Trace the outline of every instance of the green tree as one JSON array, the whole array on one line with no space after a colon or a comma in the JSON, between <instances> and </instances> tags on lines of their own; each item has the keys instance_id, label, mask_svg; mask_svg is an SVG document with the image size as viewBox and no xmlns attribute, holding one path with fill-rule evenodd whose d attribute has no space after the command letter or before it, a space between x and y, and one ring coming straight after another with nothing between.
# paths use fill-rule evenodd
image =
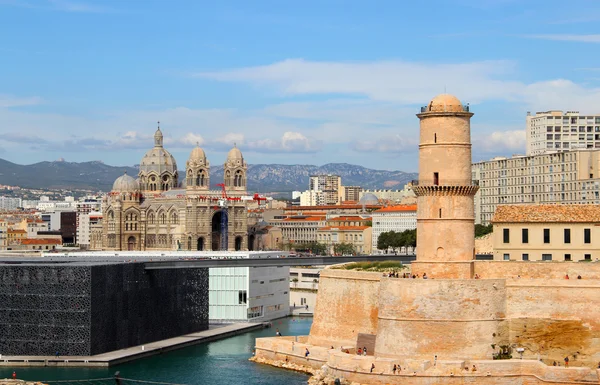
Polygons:
<instances>
[{"instance_id":1,"label":"green tree","mask_svg":"<svg viewBox=\"0 0 600 385\"><path fill-rule=\"evenodd\" d=\"M491 233L493 231L493 227L492 224L487 225L476 224L475 227L475 237L480 237L487 234Z\"/></svg>"},{"instance_id":2,"label":"green tree","mask_svg":"<svg viewBox=\"0 0 600 385\"><path fill-rule=\"evenodd\" d=\"M338 243L334 245L334 251L336 254L343 255L350 255L355 253L355 249L353 244L349 243L343 243Z\"/></svg>"}]
</instances>

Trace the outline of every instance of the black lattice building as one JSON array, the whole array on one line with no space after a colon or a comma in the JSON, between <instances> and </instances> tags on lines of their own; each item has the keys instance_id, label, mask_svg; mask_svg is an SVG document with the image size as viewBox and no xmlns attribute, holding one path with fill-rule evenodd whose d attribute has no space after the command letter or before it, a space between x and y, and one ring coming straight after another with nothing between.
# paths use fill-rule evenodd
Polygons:
<instances>
[{"instance_id":1,"label":"black lattice building","mask_svg":"<svg viewBox=\"0 0 600 385\"><path fill-rule=\"evenodd\" d=\"M68 262L55 263L0 264L0 353L7 355L54 355L57 351L62 355L94 355L208 329L208 269L184 269L144 271L144 263Z\"/></svg>"}]
</instances>

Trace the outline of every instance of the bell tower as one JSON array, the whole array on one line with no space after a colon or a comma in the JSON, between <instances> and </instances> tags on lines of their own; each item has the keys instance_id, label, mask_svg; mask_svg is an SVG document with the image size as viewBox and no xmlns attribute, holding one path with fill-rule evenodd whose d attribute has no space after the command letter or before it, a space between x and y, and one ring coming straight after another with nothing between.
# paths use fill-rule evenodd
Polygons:
<instances>
[{"instance_id":1,"label":"bell tower","mask_svg":"<svg viewBox=\"0 0 600 385\"><path fill-rule=\"evenodd\" d=\"M416 115L420 118L419 179L412 188L417 196L417 260L412 266L414 272L438 278L471 278L475 254L474 247L474 196L479 188L472 182L471 163L471 151L470 120L473 115L469 110L469 106L461 103L459 99L451 95L443 94L437 96Z\"/></svg>"}]
</instances>

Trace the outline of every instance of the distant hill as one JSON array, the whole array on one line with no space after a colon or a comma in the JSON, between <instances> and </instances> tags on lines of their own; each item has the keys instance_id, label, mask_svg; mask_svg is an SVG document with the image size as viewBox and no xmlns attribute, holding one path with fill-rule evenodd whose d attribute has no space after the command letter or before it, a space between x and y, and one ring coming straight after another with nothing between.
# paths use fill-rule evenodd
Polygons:
<instances>
[{"instance_id":1,"label":"distant hill","mask_svg":"<svg viewBox=\"0 0 600 385\"><path fill-rule=\"evenodd\" d=\"M371 189L400 189L409 181L417 177L417 173L408 173L401 171L390 171L369 169L361 166L342 163L332 163L321 166L303 165L257 164L248 166L248 186L250 191L269 192L285 192L297 190L303 191L307 189L309 176L317 174L331 174L340 175L344 185L356 185ZM129 175L136 176L138 171L136 167L120 167L110 166L98 161L77 163L64 161L42 162L29 165L19 165L0 159L0 184L13 185L28 188L57 189L64 188L110 191L114 180L126 171ZM223 165L211 167L211 180L212 184L220 183L223 178ZM180 179L186 174L180 170Z\"/></svg>"}]
</instances>

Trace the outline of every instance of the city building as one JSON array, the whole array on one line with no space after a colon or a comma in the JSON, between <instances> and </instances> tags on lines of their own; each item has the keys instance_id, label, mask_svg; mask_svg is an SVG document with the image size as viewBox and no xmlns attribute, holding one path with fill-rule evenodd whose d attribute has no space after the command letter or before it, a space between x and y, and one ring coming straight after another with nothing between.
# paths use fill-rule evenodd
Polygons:
<instances>
[{"instance_id":1,"label":"city building","mask_svg":"<svg viewBox=\"0 0 600 385\"><path fill-rule=\"evenodd\" d=\"M283 243L277 248L282 248L288 244L303 244L312 243L317 241L317 231L326 225L326 216L320 216L296 215L280 220L274 220L270 222L270 224L279 228L282 236L281 242Z\"/></svg>"},{"instance_id":2,"label":"city building","mask_svg":"<svg viewBox=\"0 0 600 385\"><path fill-rule=\"evenodd\" d=\"M307 190L302 192L300 196L300 206L318 206L325 205L325 193L321 191Z\"/></svg>"},{"instance_id":3,"label":"city building","mask_svg":"<svg viewBox=\"0 0 600 385\"><path fill-rule=\"evenodd\" d=\"M6 221L4 220L0 220L0 250L6 250L8 245L8 225Z\"/></svg>"},{"instance_id":4,"label":"city building","mask_svg":"<svg viewBox=\"0 0 600 385\"><path fill-rule=\"evenodd\" d=\"M600 259L600 229L597 225L600 221L600 205L584 204L586 205L503 205L498 207L493 219L493 247L495 260L544 261L591 261Z\"/></svg>"},{"instance_id":5,"label":"city building","mask_svg":"<svg viewBox=\"0 0 600 385\"><path fill-rule=\"evenodd\" d=\"M343 195L341 177L337 175L327 174L329 175L314 175L309 177L309 191L322 192L323 194L323 205L336 205L342 202Z\"/></svg>"},{"instance_id":6,"label":"city building","mask_svg":"<svg viewBox=\"0 0 600 385\"><path fill-rule=\"evenodd\" d=\"M62 240L59 238L38 238L34 239L23 239L17 244L12 245L10 248L12 250L44 251L55 250L58 246L62 245Z\"/></svg>"},{"instance_id":7,"label":"city building","mask_svg":"<svg viewBox=\"0 0 600 385\"><path fill-rule=\"evenodd\" d=\"M95 250L91 246L92 242L93 230L94 227L97 228L101 225L102 218L103 218L101 213L96 211L94 212L82 213L78 215L78 226L77 224L78 243L79 247L83 249L88 249ZM100 242L101 240L101 230L100 232Z\"/></svg>"},{"instance_id":8,"label":"city building","mask_svg":"<svg viewBox=\"0 0 600 385\"><path fill-rule=\"evenodd\" d=\"M402 190L380 189L370 189L362 190L359 195L359 199L368 194L372 194L378 197L380 200L390 202L393 204L404 204L409 198L414 200L407 203L408 204L412 204L416 203L416 197L412 189L412 185L407 183Z\"/></svg>"},{"instance_id":9,"label":"city building","mask_svg":"<svg viewBox=\"0 0 600 385\"><path fill-rule=\"evenodd\" d=\"M600 115L580 115L578 111L569 111L565 113L554 109L553 111L537 112L533 115L528 111L526 121L526 153L528 156L541 154L549 152L566 151L577 149L600 149Z\"/></svg>"},{"instance_id":10,"label":"city building","mask_svg":"<svg viewBox=\"0 0 600 385\"><path fill-rule=\"evenodd\" d=\"M556 153L548 153L530 156L514 156L510 158L497 157L489 161L478 162L473 164L472 176L475 183L479 184L480 189L476 197L475 210L478 215L475 223L490 224L497 206L503 204L580 204L591 203L600 204L600 150L574 150Z\"/></svg>"},{"instance_id":11,"label":"city building","mask_svg":"<svg viewBox=\"0 0 600 385\"><path fill-rule=\"evenodd\" d=\"M14 198L2 196L0 196L0 211L10 211L15 210L21 207L22 207L22 199L20 198Z\"/></svg>"},{"instance_id":12,"label":"city building","mask_svg":"<svg viewBox=\"0 0 600 385\"><path fill-rule=\"evenodd\" d=\"M87 217L88 223L86 224L87 228L83 228L83 231L87 231L88 234L84 235L80 234L82 227L81 222L81 216L88 214L92 212L101 213L102 207L102 198L94 196L87 196L80 200L75 203L76 205L75 209L76 213L76 223L77 231L76 238L78 244L81 244L81 239L83 236L88 243L84 243L89 247L89 217L88 219Z\"/></svg>"},{"instance_id":13,"label":"city building","mask_svg":"<svg viewBox=\"0 0 600 385\"><path fill-rule=\"evenodd\" d=\"M145 154L141 161L138 179L125 174L115 181L111 192L103 199L103 249L114 250L246 250L248 233L246 199L253 199L246 195L247 165L240 150L235 146L229 151L224 167L223 190L210 190L210 165L204 151L199 147L193 149L186 164L184 181L180 184L176 160L163 146L163 134L158 128L154 136L154 147Z\"/></svg>"},{"instance_id":14,"label":"city building","mask_svg":"<svg viewBox=\"0 0 600 385\"><path fill-rule=\"evenodd\" d=\"M402 232L408 230L412 230L417 228L417 204L413 205L398 205L385 207L372 212L372 224L373 228L372 241L372 251L378 250L377 245L380 233L392 231L397 232Z\"/></svg>"},{"instance_id":15,"label":"city building","mask_svg":"<svg viewBox=\"0 0 600 385\"><path fill-rule=\"evenodd\" d=\"M342 197L342 201L352 201L357 202L359 201L361 197L362 187L358 186L342 186L343 193Z\"/></svg>"},{"instance_id":16,"label":"city building","mask_svg":"<svg viewBox=\"0 0 600 385\"><path fill-rule=\"evenodd\" d=\"M354 225L350 226L338 225L333 225L320 228L317 231L317 242L321 243L326 245L328 253L332 255L336 254L335 247L338 244L344 243L351 244L357 254L365 254L370 255L372 252L372 244L371 240L372 234L372 227L365 225Z\"/></svg>"}]
</instances>

